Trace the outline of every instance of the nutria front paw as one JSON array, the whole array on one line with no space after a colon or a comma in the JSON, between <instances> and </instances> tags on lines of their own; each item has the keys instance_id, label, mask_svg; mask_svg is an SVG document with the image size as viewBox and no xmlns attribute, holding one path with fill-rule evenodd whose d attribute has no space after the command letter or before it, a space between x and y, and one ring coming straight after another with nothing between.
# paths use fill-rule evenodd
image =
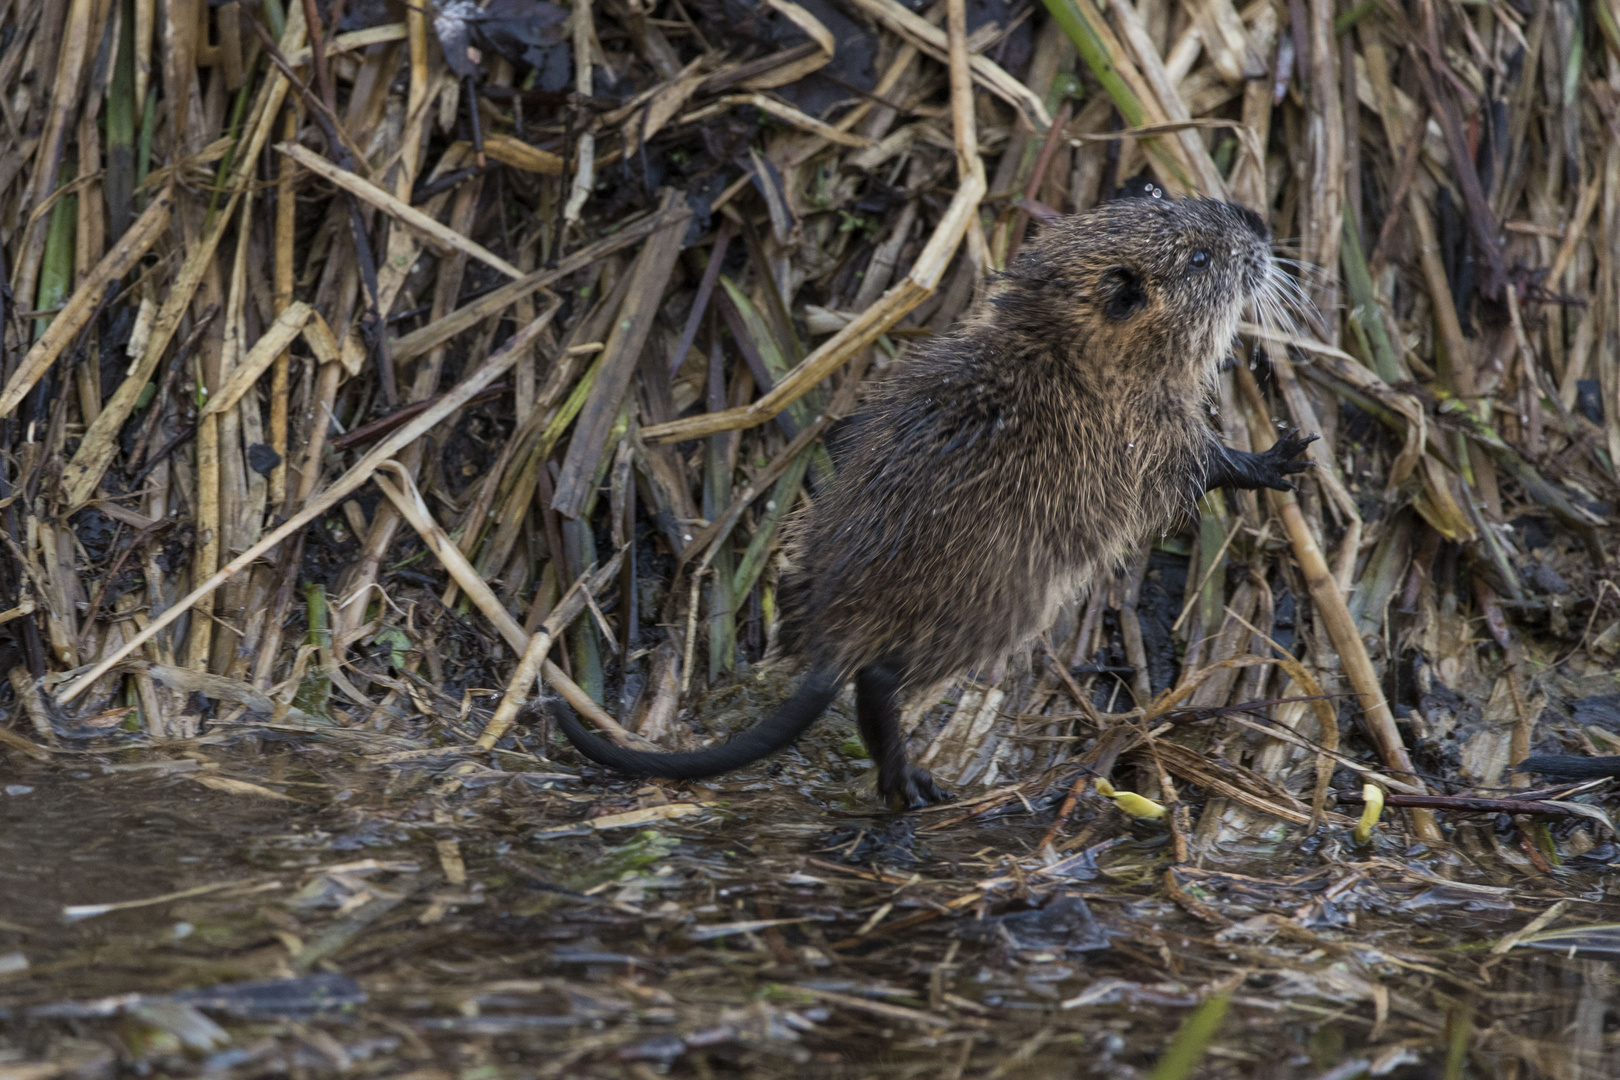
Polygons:
<instances>
[{"instance_id":1,"label":"nutria front paw","mask_svg":"<svg viewBox=\"0 0 1620 1080\"><path fill-rule=\"evenodd\" d=\"M1268 450L1255 456L1256 477L1265 487L1281 491L1295 491L1295 485L1286 479L1287 475L1302 472L1312 467L1312 462L1301 457L1308 446L1320 437L1315 434L1301 436L1297 430L1285 434Z\"/></svg>"},{"instance_id":2,"label":"nutria front paw","mask_svg":"<svg viewBox=\"0 0 1620 1080\"><path fill-rule=\"evenodd\" d=\"M928 770L907 764L898 778L879 777L879 794L890 810L897 813L921 808L951 800L954 796L938 786Z\"/></svg>"}]
</instances>

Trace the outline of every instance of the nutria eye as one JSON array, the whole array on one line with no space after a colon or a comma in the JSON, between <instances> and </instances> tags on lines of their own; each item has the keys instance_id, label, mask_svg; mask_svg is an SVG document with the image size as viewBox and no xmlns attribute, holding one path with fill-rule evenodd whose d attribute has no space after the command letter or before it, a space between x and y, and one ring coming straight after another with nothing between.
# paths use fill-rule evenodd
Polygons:
<instances>
[{"instance_id":1,"label":"nutria eye","mask_svg":"<svg viewBox=\"0 0 1620 1080\"><path fill-rule=\"evenodd\" d=\"M1210 256L1206 251L1198 250L1192 254L1190 261L1191 268L1195 270L1203 270L1207 268L1210 262Z\"/></svg>"}]
</instances>

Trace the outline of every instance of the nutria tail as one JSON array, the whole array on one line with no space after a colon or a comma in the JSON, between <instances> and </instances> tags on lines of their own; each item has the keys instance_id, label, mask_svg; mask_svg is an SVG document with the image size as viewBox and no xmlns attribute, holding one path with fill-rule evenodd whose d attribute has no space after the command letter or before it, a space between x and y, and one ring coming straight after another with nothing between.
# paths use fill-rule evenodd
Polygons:
<instances>
[{"instance_id":1,"label":"nutria tail","mask_svg":"<svg viewBox=\"0 0 1620 1080\"><path fill-rule=\"evenodd\" d=\"M814 668L805 677L795 692L769 717L719 746L693 752L671 753L637 751L615 745L587 730L567 703L557 698L552 704L558 725L580 753L598 763L630 775L682 780L700 779L735 770L788 747L825 711L840 690L843 680L827 668Z\"/></svg>"},{"instance_id":2,"label":"nutria tail","mask_svg":"<svg viewBox=\"0 0 1620 1080\"><path fill-rule=\"evenodd\" d=\"M1591 779L1620 776L1620 756L1590 756L1552 754L1527 757L1515 767L1515 771L1539 773L1566 779Z\"/></svg>"}]
</instances>

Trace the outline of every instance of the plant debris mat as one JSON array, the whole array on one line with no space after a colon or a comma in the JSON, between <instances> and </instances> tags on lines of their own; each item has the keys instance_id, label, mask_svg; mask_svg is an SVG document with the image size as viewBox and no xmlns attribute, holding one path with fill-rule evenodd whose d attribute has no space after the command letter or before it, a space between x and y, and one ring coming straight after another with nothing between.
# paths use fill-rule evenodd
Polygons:
<instances>
[{"instance_id":1,"label":"plant debris mat","mask_svg":"<svg viewBox=\"0 0 1620 1080\"><path fill-rule=\"evenodd\" d=\"M1163 0L600 0L415 3L343 0L0 0L0 1080L141 1076L688 1077L1592 1077L1617 1075L1612 780L1560 786L1512 767L1528 755L1619 750L1620 31L1607 1ZM1113 198L1203 195L1241 201L1267 216L1301 303L1291 319L1253 312L1211 398L1210 422L1230 446L1262 451L1284 426L1321 434L1296 494L1216 491L1018 654L925 694L908 709L912 753L958 796L921 814L880 813L846 699L792 751L706 785L639 784L601 773L518 706L543 685L615 735L689 750L754 723L793 685L773 651L782 522L837 471L839 423L925 339L947 333L1045 220Z\"/></svg>"}]
</instances>

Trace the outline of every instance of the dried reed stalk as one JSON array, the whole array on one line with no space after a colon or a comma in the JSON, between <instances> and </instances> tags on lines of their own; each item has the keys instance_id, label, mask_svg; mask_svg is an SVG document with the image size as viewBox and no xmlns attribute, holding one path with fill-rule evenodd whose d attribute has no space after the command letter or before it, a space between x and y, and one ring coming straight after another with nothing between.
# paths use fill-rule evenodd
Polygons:
<instances>
[{"instance_id":1,"label":"dried reed stalk","mask_svg":"<svg viewBox=\"0 0 1620 1080\"><path fill-rule=\"evenodd\" d=\"M1196 533L1170 537L1053 627L1046 667L1006 666L921 723L936 765L980 778L1059 765L1116 700L1166 701L1161 618L1182 649L1177 699L1217 711L1283 682L1295 696L1345 679L1368 723L1370 750L1347 735L1336 760L1395 791L1420 791L1383 686L1423 713L1401 657L1465 698L1477 680L1517 686L1509 759L1550 741L1525 695L1525 659L1539 650L1599 669L1620 625L1606 565L1620 489L1620 355L1611 347L1620 215L1620 35L1607 4L1594 9L1602 44L1583 49L1573 7L1418 6L1048 0L1022 24L971 26L961 0L916 13L890 0L856 0L865 21L845 32L789 0L766 0L791 41L764 48L681 7L574 3L565 29L570 94L535 89L521 63L483 51L472 80L447 68L428 9L406 4L392 21L337 34L315 3L193 5L165 20L153 0L19 0L0 11L0 229L15 306L0 323L0 632L25 661L7 677L30 747L53 738L40 688L72 672L60 699L83 712L133 702L152 736L192 733L191 689L255 710L315 679L362 700L344 667L388 679L376 642L428 633L381 598L478 609L521 658L478 745L492 748L540 674L608 732L668 735L690 686L769 652L783 521L836 467L820 441L890 363L963 317L983 277L1030 250L1030 221L1090 206L1140 171L1170 191L1241 199L1286 239L1284 269L1317 303L1296 325L1244 324L1257 367L1222 377L1220 427L1235 444L1263 450L1278 419L1322 434L1297 497L1211 498ZM1214 798L1199 831L1173 817L1174 851L1197 852L1228 799L1251 810L1322 821L1326 754L1279 730L1251 765L1210 760L1200 732L1154 735L1149 776ZM304 645L303 568L334 569L329 644ZM868 45L876 67L826 109L805 79ZM1337 730L1324 702L1280 705L1276 722ZM1260 661L1293 600L1296 662ZM618 726L601 703L639 678L648 687ZM390 494L372 510L358 487L375 473ZM1408 821L1433 842L1433 809L1416 807ZM1161 584L1181 566L1188 585L1172 600Z\"/></svg>"}]
</instances>

